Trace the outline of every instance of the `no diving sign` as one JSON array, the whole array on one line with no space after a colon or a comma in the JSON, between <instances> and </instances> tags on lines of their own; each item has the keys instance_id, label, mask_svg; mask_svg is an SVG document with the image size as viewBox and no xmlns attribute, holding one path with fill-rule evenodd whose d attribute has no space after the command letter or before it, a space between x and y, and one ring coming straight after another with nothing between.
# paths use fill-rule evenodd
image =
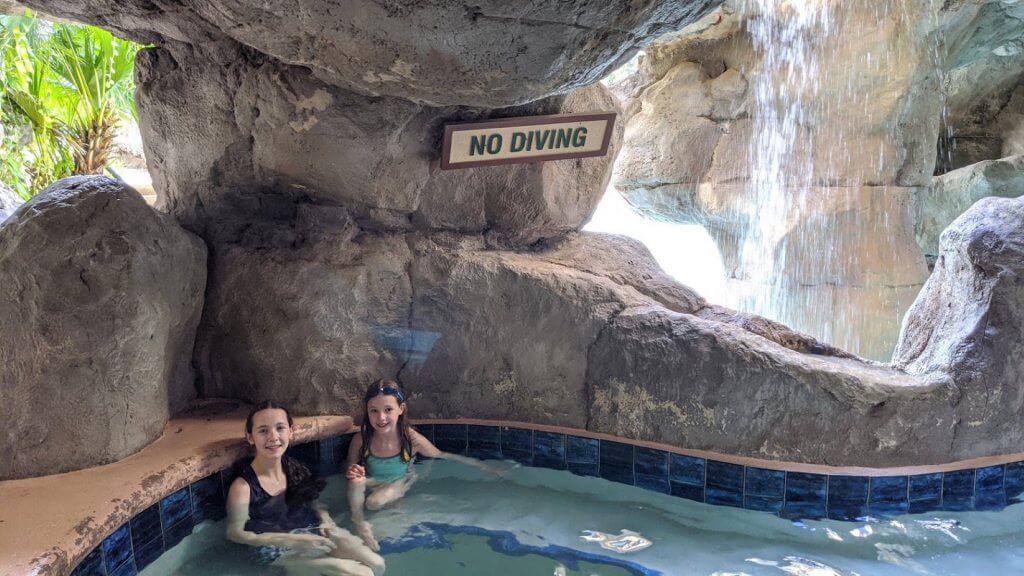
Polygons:
<instances>
[{"instance_id":1,"label":"no diving sign","mask_svg":"<svg viewBox=\"0 0 1024 576\"><path fill-rule=\"evenodd\" d=\"M501 119L475 123L445 124L441 169L455 169L495 165L602 156L607 154L616 113L589 113L587 114L540 116Z\"/></svg>"}]
</instances>

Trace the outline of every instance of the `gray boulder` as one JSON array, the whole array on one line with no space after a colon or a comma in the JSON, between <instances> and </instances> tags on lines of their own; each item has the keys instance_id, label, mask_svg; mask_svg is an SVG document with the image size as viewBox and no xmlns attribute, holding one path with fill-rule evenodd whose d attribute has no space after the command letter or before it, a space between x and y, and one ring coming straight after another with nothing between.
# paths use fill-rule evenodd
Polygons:
<instances>
[{"instance_id":1,"label":"gray boulder","mask_svg":"<svg viewBox=\"0 0 1024 576\"><path fill-rule=\"evenodd\" d=\"M493 0L471 3L436 1L351 0L340 5L322 0L302 0L297 3L271 2L192 2L168 8L158 7L145 0L28 0L25 4L57 15L115 30L140 41L159 44L175 41L198 45L229 40L278 61L308 69L323 82L367 95L397 97L438 106L457 105L501 107L524 103L593 84L654 37L680 28L721 3L714 0L646 0L628 3L611 0L571 0L567 2L512 3Z\"/></svg>"},{"instance_id":2,"label":"gray boulder","mask_svg":"<svg viewBox=\"0 0 1024 576\"><path fill-rule=\"evenodd\" d=\"M50 186L0 225L0 331L0 419L7 423L0 437L0 480L63 472L107 463L128 456L159 436L171 412L181 409L195 394L190 362L195 331L202 306L206 272L206 251L202 241L180 229L172 219L151 209L137 192L103 177L69 177Z\"/></svg>"},{"instance_id":3,"label":"gray boulder","mask_svg":"<svg viewBox=\"0 0 1024 576\"><path fill-rule=\"evenodd\" d=\"M201 233L227 235L270 212L292 209L298 203L345 207L362 227L380 230L455 230L471 233L487 232L496 240L524 246L577 229L589 218L605 189L622 136L621 122L616 124L609 153L603 157L444 171L439 166L443 123L500 117L618 110L614 97L601 84L509 109L432 108L395 98L372 98L322 83L305 69L271 63L239 51L236 61L224 67L189 47L178 45L172 50L148 50L138 57L139 107L147 155L161 203L190 228ZM179 114L186 101L190 114Z\"/></svg>"},{"instance_id":4,"label":"gray boulder","mask_svg":"<svg viewBox=\"0 0 1024 576\"><path fill-rule=\"evenodd\" d=\"M935 380L951 382L964 396L964 408L959 416L957 440L974 446L978 453L992 453L997 446L1010 453L1009 447L1024 442L1024 429L1019 424L1021 411L1024 407L1024 242L1024 198L983 198L953 222L941 236L939 257L933 273L906 317L893 361L895 367Z\"/></svg>"}]
</instances>

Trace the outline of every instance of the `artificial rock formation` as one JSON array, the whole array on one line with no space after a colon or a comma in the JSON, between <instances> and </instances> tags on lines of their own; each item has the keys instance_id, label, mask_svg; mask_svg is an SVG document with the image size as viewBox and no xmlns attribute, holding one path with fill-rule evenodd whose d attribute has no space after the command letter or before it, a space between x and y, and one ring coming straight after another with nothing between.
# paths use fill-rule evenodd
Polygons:
<instances>
[{"instance_id":1,"label":"artificial rock formation","mask_svg":"<svg viewBox=\"0 0 1024 576\"><path fill-rule=\"evenodd\" d=\"M718 244L730 281L731 301L742 308L772 317L864 356L885 360L894 346L900 319L928 274L913 239L914 196L930 179L939 112L938 78L928 32L907 33L927 15L925 2L909 2L901 9L886 1L854 4L822 0L811 15L764 6L765 13L744 12L730 6L679 33L658 41L647 50L636 73L615 88L625 99L627 123L624 153L616 168L615 186L633 206L651 218L704 225Z\"/></svg>"},{"instance_id":2,"label":"artificial rock formation","mask_svg":"<svg viewBox=\"0 0 1024 576\"><path fill-rule=\"evenodd\" d=\"M1024 244L1024 198L984 198L953 222L941 236L939 257L933 273L905 320L900 342L893 359L894 366L937 382L952 382L963 399L957 422L956 439L979 453L988 453L1024 442L1024 428L1020 424L1020 414L1024 404Z\"/></svg>"},{"instance_id":3,"label":"artificial rock formation","mask_svg":"<svg viewBox=\"0 0 1024 576\"><path fill-rule=\"evenodd\" d=\"M922 191L918 197L916 221L916 237L919 245L931 262L935 261L939 253L939 238L943 230L977 201L988 196L1013 197L1024 195L1024 154L995 160L986 160L934 177L930 188Z\"/></svg>"},{"instance_id":4,"label":"artificial rock formation","mask_svg":"<svg viewBox=\"0 0 1024 576\"><path fill-rule=\"evenodd\" d=\"M371 96L389 96L436 106L463 105L493 108L520 104L592 84L651 39L691 23L718 4L712 0L663 1L647 0L625 4L614 0L577 0L555 3L512 4L498 0L471 3L358 0L341 6L322 0L304 0L299 3L206 2L165 8L144 0L30 0L24 3L50 13L109 28L136 40L163 45L173 40L197 46L222 41L234 43L284 64L306 69L324 83Z\"/></svg>"},{"instance_id":5,"label":"artificial rock formation","mask_svg":"<svg viewBox=\"0 0 1024 576\"><path fill-rule=\"evenodd\" d=\"M942 173L981 161L1024 154L1024 53L1021 48L1024 44L1024 6L1018 2L991 1L950 3L939 15L945 23L947 41L952 48L945 53L945 74L943 91L946 95L941 138L938 149L937 173Z\"/></svg>"},{"instance_id":6,"label":"artificial rock formation","mask_svg":"<svg viewBox=\"0 0 1024 576\"><path fill-rule=\"evenodd\" d=\"M194 353L200 393L285 399L301 412L338 411L338 399L377 376L398 371L410 359L379 347L404 338L394 327L408 326L412 235L445 232L481 239L490 247L531 247L579 229L590 215L607 184L622 132L621 122L613 129L610 153L603 157L440 172L440 144L444 123L516 116L617 111L616 99L594 81L656 35L684 26L713 8L711 0L617 3L603 0L509 8L504 4L413 3L366 1L339 11L331 3L309 0L298 6L212 3L168 9L145 2L93 0L46 0L29 4L55 15L102 26L131 38L157 45L139 53L136 67L140 121L159 206L209 243L209 297ZM132 423L112 449L106 438L94 440L101 459L127 454L158 431L169 403L150 397L155 414L140 431L132 403L122 410ZM75 341L106 359L135 336L128 328L92 345L84 335ZM183 343L173 329L162 339L166 350L152 366L180 365ZM202 284L202 279L183 268L182 277L159 287L164 292ZM123 384L116 370L102 374L101 396ZM178 391L179 371L148 392ZM192 308L175 313L184 326L193 320ZM97 463L87 453L66 467ZM158 253L152 265L174 270ZM167 293L146 296L162 303Z\"/></svg>"},{"instance_id":7,"label":"artificial rock formation","mask_svg":"<svg viewBox=\"0 0 1024 576\"><path fill-rule=\"evenodd\" d=\"M7 424L0 438L0 451L7 455L0 463L0 480L60 472L107 463L131 454L159 436L171 412L182 409L195 394L190 364L192 347L203 300L206 250L201 241L149 207L137 192L104 177L74 177L57 182L31 200L0 225L0 331L5 335L0 344L0 416Z\"/></svg>"},{"instance_id":8,"label":"artificial rock formation","mask_svg":"<svg viewBox=\"0 0 1024 576\"><path fill-rule=\"evenodd\" d=\"M622 125L616 125L609 154L604 157L495 167L483 170L439 170L443 123L486 118L617 110L616 101L600 84L514 108L491 110L452 107L432 108L396 98L370 97L324 84L304 69L282 65L240 50L227 66L213 61L210 54L177 44L172 50L156 49L142 52L138 58L139 102L142 131L161 204L187 226L205 236L231 236L255 214L265 218L300 203L344 207L361 227L382 230L456 230L464 232L488 232L497 240L523 246L579 228L594 210L610 176L610 167L621 141ZM181 118L180 106L187 101L193 115Z\"/></svg>"},{"instance_id":9,"label":"artificial rock formation","mask_svg":"<svg viewBox=\"0 0 1024 576\"><path fill-rule=\"evenodd\" d=\"M291 6L214 3L167 8L138 0L31 0L48 11L89 21L158 44L138 55L138 109L160 206L208 242L208 286L193 357L200 395L284 401L300 413L358 413L365 384L379 377L395 377L407 387L418 416L495 418L572 426L682 446L817 463L876 465L935 463L980 454L956 432L973 392L944 378L913 376L868 363L765 319L715 306L663 275L646 251L629 241L574 232L584 224L605 186L624 126L620 121L608 157L440 172L441 127L448 122L516 116L616 110L607 90L591 82L653 34L694 21L712 7L706 2L633 2L577 1L516 7L363 0L345 10L314 0ZM911 190L929 183L937 118L937 78L923 65L933 53L899 31L909 24L902 14L890 21L854 7L845 17L871 33L834 52L820 48L826 81L808 130L794 135L811 157L783 167L800 178L813 218L781 218L763 246L809 251L807 226L841 229L850 250L879 252L853 266L845 259L810 281L856 288L920 283L924 263L913 247ZM652 59L632 81L626 117L668 107L688 132L683 144L652 136L655 119L625 125L628 140L651 146L626 155L622 174L633 190L651 190L697 214L741 255L736 229L773 214L742 213L739 191L762 178L743 165L747 143L762 130L750 102L757 61L737 22L705 20L696 39L682 40L679 54ZM848 89L844 68L854 55L891 51L887 67L861 69L872 90ZM848 97L859 106L875 99L867 117L844 117L831 132L815 126ZM998 437L982 451L988 454L1017 449ZM1008 425L1004 413L977 429ZM92 346L105 356L110 337ZM714 152L689 156L703 142ZM160 358L178 359L176 347ZM682 89L685 108L673 100Z\"/></svg>"},{"instance_id":10,"label":"artificial rock formation","mask_svg":"<svg viewBox=\"0 0 1024 576\"><path fill-rule=\"evenodd\" d=\"M578 427L627 437L744 455L819 463L877 466L934 463L977 455L975 443L962 442L957 428L974 394L940 378L911 376L857 360L807 354L779 345L797 342L804 352L815 344L775 327L753 332L750 319L707 304L701 297L664 275L644 248L625 238L579 233L532 252L492 250L480 235L366 233L271 245L233 246L212 270L210 297L197 344L204 393L245 399L272 398L312 412L358 412L366 381L382 376L396 378L407 388L417 417L502 419ZM985 450L986 454L1014 449L996 438ZM1008 414L993 412L992 425L1011 426Z\"/></svg>"}]
</instances>

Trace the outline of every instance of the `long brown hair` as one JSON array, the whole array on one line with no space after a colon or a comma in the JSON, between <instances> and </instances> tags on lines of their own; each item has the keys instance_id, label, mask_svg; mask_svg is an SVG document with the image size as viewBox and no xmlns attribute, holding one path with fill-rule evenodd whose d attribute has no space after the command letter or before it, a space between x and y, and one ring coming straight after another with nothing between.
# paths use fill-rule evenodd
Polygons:
<instances>
[{"instance_id":1,"label":"long brown hair","mask_svg":"<svg viewBox=\"0 0 1024 576\"><path fill-rule=\"evenodd\" d=\"M282 467L287 481L286 494L286 502L291 505L300 505L316 500L327 484L322 478L313 475L311 471L300 461L285 455L282 459ZM293 419L288 409L270 400L266 400L255 405L247 416L245 427L247 435L252 434L254 416L259 412L270 409L279 409L284 411L289 427L293 427Z\"/></svg>"},{"instance_id":2,"label":"long brown hair","mask_svg":"<svg viewBox=\"0 0 1024 576\"><path fill-rule=\"evenodd\" d=\"M400 406L406 404L406 410L399 416L397 426L401 441L401 458L404 463L412 460L412 442L408 420L408 406L405 393L395 380L380 379L369 386L364 394L362 423L361 424L362 446L360 457L360 464L365 466L366 458L371 454L370 450L371 440L373 436L373 427L370 421L367 404L370 399L379 395L389 395L394 397Z\"/></svg>"}]
</instances>

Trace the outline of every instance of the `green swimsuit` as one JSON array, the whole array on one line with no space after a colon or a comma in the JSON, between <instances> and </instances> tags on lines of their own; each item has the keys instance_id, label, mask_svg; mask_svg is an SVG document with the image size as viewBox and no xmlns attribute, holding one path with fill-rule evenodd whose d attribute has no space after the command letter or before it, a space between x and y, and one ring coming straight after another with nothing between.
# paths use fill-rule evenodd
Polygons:
<instances>
[{"instance_id":1,"label":"green swimsuit","mask_svg":"<svg viewBox=\"0 0 1024 576\"><path fill-rule=\"evenodd\" d=\"M377 481L384 483L389 483L402 478L406 475L409 469L409 463L403 461L400 453L394 456L386 458L377 457L372 454L368 454L365 459L367 476Z\"/></svg>"}]
</instances>

